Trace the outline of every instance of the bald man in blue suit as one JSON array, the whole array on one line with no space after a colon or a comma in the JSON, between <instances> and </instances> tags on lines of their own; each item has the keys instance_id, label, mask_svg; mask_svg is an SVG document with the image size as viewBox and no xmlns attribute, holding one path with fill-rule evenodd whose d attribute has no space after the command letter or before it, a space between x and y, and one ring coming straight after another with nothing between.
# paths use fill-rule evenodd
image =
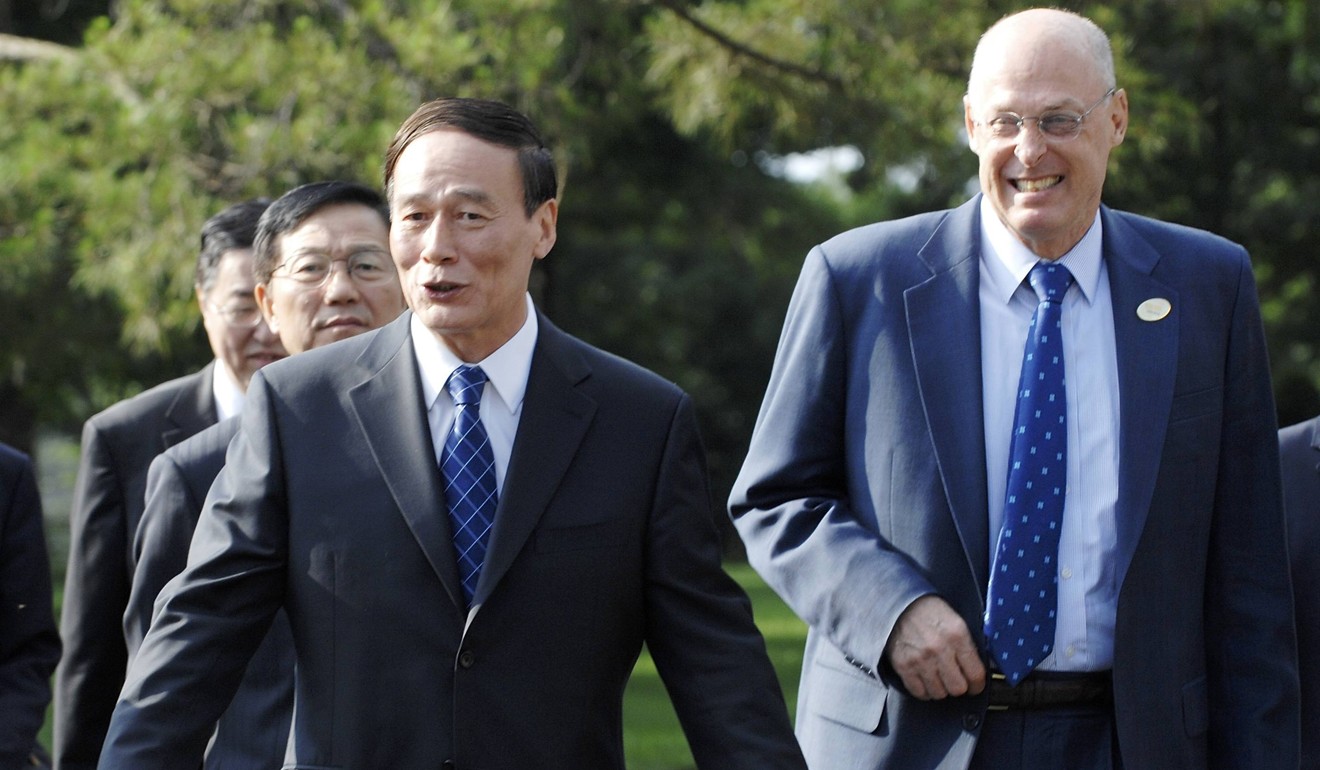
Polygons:
<instances>
[{"instance_id":1,"label":"bald man in blue suit","mask_svg":"<svg viewBox=\"0 0 1320 770\"><path fill-rule=\"evenodd\" d=\"M810 625L795 728L814 770L1100 768L1296 768L1298 747L1296 662L1270 378L1251 266L1244 248L1213 235L1111 209L1099 203L1109 152L1123 140L1128 123L1127 95L1115 82L1108 39L1091 21L1065 11L1032 10L1008 17L988 31L977 48L965 103L965 126L980 163L981 194L955 209L854 229L811 250L802 269L746 463L732 493L731 511L754 566ZM988 653L990 575L1003 570L996 547L1006 510L1010 447L1020 363L1037 296L1024 279L1037 265L1065 267L1074 279L1061 300L1068 447L1062 529L1051 570L1057 597L1026 624L1055 623L1048 652L1017 684Z\"/></svg>"}]
</instances>

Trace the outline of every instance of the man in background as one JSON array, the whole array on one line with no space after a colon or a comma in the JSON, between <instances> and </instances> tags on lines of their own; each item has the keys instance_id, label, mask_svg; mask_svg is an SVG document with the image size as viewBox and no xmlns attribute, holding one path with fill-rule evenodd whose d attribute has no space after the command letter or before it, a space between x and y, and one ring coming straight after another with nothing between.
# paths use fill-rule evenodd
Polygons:
<instances>
[{"instance_id":1,"label":"man in background","mask_svg":"<svg viewBox=\"0 0 1320 770\"><path fill-rule=\"evenodd\" d=\"M60 657L60 640L53 617L50 566L43 528L42 508L30 458L8 446L0 443L0 770L49 766L36 739L51 697L50 678Z\"/></svg>"},{"instance_id":2,"label":"man in background","mask_svg":"<svg viewBox=\"0 0 1320 770\"><path fill-rule=\"evenodd\" d=\"M1284 506L1287 519L1289 559L1294 590L1295 614L1299 656L1298 663L1301 692L1301 770L1320 770L1320 653L1320 595L1316 588L1320 583L1320 415L1309 420L1281 429L1279 433Z\"/></svg>"},{"instance_id":3,"label":"man in background","mask_svg":"<svg viewBox=\"0 0 1320 770\"><path fill-rule=\"evenodd\" d=\"M54 759L59 770L88 770L95 767L113 707L123 683L126 661L122 624L132 573L130 558L133 538L143 509L146 475L151 460L164 449L241 410L246 387L255 370L286 355L277 338L265 324L253 295L251 251L256 226L269 201L255 200L230 206L207 221L202 228L194 288L214 360L198 372L165 383L112 406L88 420L83 429L80 461L70 518L70 543L61 621L65 649L56 677L54 728Z\"/></svg>"},{"instance_id":4,"label":"man in background","mask_svg":"<svg viewBox=\"0 0 1320 770\"><path fill-rule=\"evenodd\" d=\"M380 194L361 185L342 182L323 182L300 186L278 198L261 217L254 248L255 294L265 319L290 355L369 331L393 320L404 310L403 296L389 250L389 213ZM182 571L205 496L224 462L226 448L238 429L239 419L231 417L160 454L151 464L148 475L146 505L134 544L137 562L124 627L131 662L150 624L155 599L167 582ZM282 610L248 666L236 695L219 721L206 753L205 767L220 770L265 770L282 765L293 705L294 653L287 618Z\"/></svg>"},{"instance_id":5,"label":"man in background","mask_svg":"<svg viewBox=\"0 0 1320 770\"><path fill-rule=\"evenodd\" d=\"M1116 83L1109 39L1092 21L1068 11L1033 9L1005 17L984 34L975 52L964 102L965 129L979 162L980 195L958 208L858 228L821 244L807 256L788 314L767 393L730 506L753 565L809 625L796 727L812 768L1052 770L1294 768L1297 764L1297 670L1270 376L1251 265L1244 248L1211 234L1110 209L1100 203L1110 154L1128 128L1128 96Z\"/></svg>"}]
</instances>

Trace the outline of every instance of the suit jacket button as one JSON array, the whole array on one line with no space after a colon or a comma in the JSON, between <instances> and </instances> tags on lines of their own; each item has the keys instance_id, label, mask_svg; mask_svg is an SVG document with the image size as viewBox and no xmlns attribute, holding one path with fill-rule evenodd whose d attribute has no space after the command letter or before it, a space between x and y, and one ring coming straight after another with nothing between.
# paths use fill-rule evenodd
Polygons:
<instances>
[{"instance_id":1,"label":"suit jacket button","mask_svg":"<svg viewBox=\"0 0 1320 770\"><path fill-rule=\"evenodd\" d=\"M461 652L458 661L460 666L464 669L469 669L475 664L475 654L470 650L465 650Z\"/></svg>"},{"instance_id":2,"label":"suit jacket button","mask_svg":"<svg viewBox=\"0 0 1320 770\"><path fill-rule=\"evenodd\" d=\"M963 725L964 729L970 732L975 731L981 726L981 716L976 713L969 713L963 716Z\"/></svg>"}]
</instances>

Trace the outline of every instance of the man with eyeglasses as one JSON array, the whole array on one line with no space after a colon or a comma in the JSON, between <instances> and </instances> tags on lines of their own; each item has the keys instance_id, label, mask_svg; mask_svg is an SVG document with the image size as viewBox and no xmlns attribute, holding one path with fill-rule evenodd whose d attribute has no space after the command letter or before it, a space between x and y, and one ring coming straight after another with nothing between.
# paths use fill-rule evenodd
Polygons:
<instances>
[{"instance_id":1,"label":"man with eyeglasses","mask_svg":"<svg viewBox=\"0 0 1320 770\"><path fill-rule=\"evenodd\" d=\"M70 519L70 543L61 621L64 652L56 677L53 751L57 768L79 770L95 767L106 729L125 674L126 652L121 625L132 575L131 544L143 509L147 467L158 453L241 409L247 384L255 370L286 355L279 341L262 320L253 295L252 245L257 223L270 201L263 199L234 204L209 219L202 228L196 267L195 292L215 360L196 373L172 380L112 406L89 419L83 427L81 455Z\"/></svg>"},{"instance_id":2,"label":"man with eyeglasses","mask_svg":"<svg viewBox=\"0 0 1320 770\"><path fill-rule=\"evenodd\" d=\"M275 201L261 218L255 240L254 271L257 281L254 294L262 315L292 355L374 329L397 317L404 309L402 290L389 252L387 207L378 192L355 183L321 182L296 187ZM131 661L150 625L156 595L186 566L189 544L209 488L225 462L225 451L239 427L239 419L225 420L163 453L152 462L148 476L146 505L134 544L137 564L124 625ZM279 766L283 760L293 705L294 655L287 619L282 610L251 661L225 714L218 721L206 751L204 767L219 770L260 770Z\"/></svg>"},{"instance_id":3,"label":"man with eyeglasses","mask_svg":"<svg viewBox=\"0 0 1320 770\"><path fill-rule=\"evenodd\" d=\"M809 624L796 730L812 768L1050 768L1296 768L1298 759L1297 672L1270 379L1253 277L1245 249L1214 235L1117 211L1100 204L1107 162L1128 131L1128 94L1116 85L1108 37L1089 19L1061 10L1032 9L1006 17L984 33L975 53L964 103L966 132L979 161L981 194L957 208L859 228L821 244L808 255L792 300L762 411L729 507L753 565Z\"/></svg>"}]
</instances>

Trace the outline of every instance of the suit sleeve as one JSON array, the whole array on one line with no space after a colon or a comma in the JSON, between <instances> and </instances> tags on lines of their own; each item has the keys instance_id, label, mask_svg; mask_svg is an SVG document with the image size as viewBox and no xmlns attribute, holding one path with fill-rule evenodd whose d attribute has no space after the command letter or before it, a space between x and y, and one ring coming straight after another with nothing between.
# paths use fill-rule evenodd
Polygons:
<instances>
[{"instance_id":1,"label":"suit sleeve","mask_svg":"<svg viewBox=\"0 0 1320 770\"><path fill-rule=\"evenodd\" d=\"M70 543L60 627L65 647L56 679L54 726L54 756L62 770L89 770L95 767L107 725L125 673L126 652L121 629L122 613L128 594L126 515L122 474L116 465L108 437L93 420L84 426L80 461L70 519Z\"/></svg>"},{"instance_id":2,"label":"suit sleeve","mask_svg":"<svg viewBox=\"0 0 1320 770\"><path fill-rule=\"evenodd\" d=\"M60 641L55 625L51 603L50 567L43 529L42 509L30 464L24 463L15 477L0 479L8 488L0 491L0 540L0 768L21 767L36 744L37 733L45 718L45 709L51 698L50 677L60 656Z\"/></svg>"},{"instance_id":3,"label":"suit sleeve","mask_svg":"<svg viewBox=\"0 0 1320 770\"><path fill-rule=\"evenodd\" d=\"M730 497L730 514L746 546L750 563L802 619L823 635L861 672L874 677L897 618L915 599L937 591L908 558L857 517L851 495L870 493L864 459L846 457L846 442L850 377L849 321L824 254L818 246L808 256L791 300L769 383L745 462ZM864 470L849 477L850 461Z\"/></svg>"},{"instance_id":4,"label":"suit sleeve","mask_svg":"<svg viewBox=\"0 0 1320 770\"><path fill-rule=\"evenodd\" d=\"M1226 374L1225 407L1207 575L1207 663L1211 709L1211 767L1236 768L1296 767L1299 737L1297 655L1283 511L1275 412L1265 344L1253 278L1244 255L1231 332Z\"/></svg>"},{"instance_id":5,"label":"suit sleeve","mask_svg":"<svg viewBox=\"0 0 1320 770\"><path fill-rule=\"evenodd\" d=\"M247 665L283 600L287 529L283 500L283 477L269 391L259 372L249 385L240 438L229 448L225 465L207 497L189 551L187 567L162 590L156 615L128 672L123 692L113 714L99 766L103 770L166 770L199 766L215 725L234 695Z\"/></svg>"},{"instance_id":6,"label":"suit sleeve","mask_svg":"<svg viewBox=\"0 0 1320 770\"><path fill-rule=\"evenodd\" d=\"M647 545L647 645L671 697L699 768L760 770L772 768L806 768L788 718L782 694L762 638L753 621L750 604L740 587L722 570L719 535L715 527L703 453L690 400L684 395L675 413L660 470Z\"/></svg>"},{"instance_id":7,"label":"suit sleeve","mask_svg":"<svg viewBox=\"0 0 1320 770\"><path fill-rule=\"evenodd\" d=\"M195 499L178 465L168 452L155 457L148 471L146 505L134 539L134 553L137 560L124 619L124 634L130 662L135 656L150 625L156 598L166 583L184 569L196 521L193 512L200 510L202 501Z\"/></svg>"}]
</instances>

